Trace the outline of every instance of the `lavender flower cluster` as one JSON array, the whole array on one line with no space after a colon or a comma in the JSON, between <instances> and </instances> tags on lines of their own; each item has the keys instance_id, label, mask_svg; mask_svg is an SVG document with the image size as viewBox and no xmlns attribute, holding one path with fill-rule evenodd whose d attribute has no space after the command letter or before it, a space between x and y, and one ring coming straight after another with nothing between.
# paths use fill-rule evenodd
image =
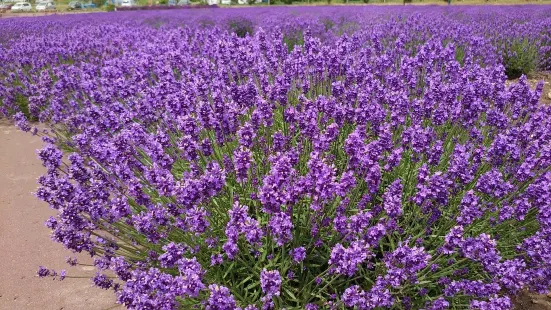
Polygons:
<instances>
[{"instance_id":1,"label":"lavender flower cluster","mask_svg":"<svg viewBox=\"0 0 551 310\"><path fill-rule=\"evenodd\" d=\"M131 309L378 309L511 309L510 297L523 289L546 293L551 286L551 109L539 103L543 84L532 90L525 77L507 87L500 42L522 38L536 42L539 66L546 67L551 25L551 8L518 7L514 13L501 8L335 8L295 9L259 10L252 30L241 37L226 26L226 21L249 17L251 10L216 10L217 20L211 11L129 13L0 21L0 28L11 29L0 37L0 82L0 108L23 130L41 136L46 146L37 152L47 171L40 179L36 196L58 212L46 222L55 241L76 252L89 252L98 271L92 283L115 292L120 303ZM34 128L24 115L39 119L43 129ZM58 276L53 271L40 267L39 276Z\"/></svg>"}]
</instances>

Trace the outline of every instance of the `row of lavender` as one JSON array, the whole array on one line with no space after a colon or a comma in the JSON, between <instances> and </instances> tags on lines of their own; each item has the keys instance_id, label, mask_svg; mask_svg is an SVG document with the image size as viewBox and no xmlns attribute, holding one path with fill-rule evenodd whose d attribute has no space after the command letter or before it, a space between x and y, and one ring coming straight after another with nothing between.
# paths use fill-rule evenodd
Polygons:
<instances>
[{"instance_id":1,"label":"row of lavender","mask_svg":"<svg viewBox=\"0 0 551 310\"><path fill-rule=\"evenodd\" d=\"M541 84L533 91L524 78L506 88L506 61L521 61L530 52L541 69L549 66L550 7L539 7L421 8L301 8L224 10L183 12L100 14L0 21L0 58L0 108L22 129L43 137L45 146L38 154L47 169L36 195L59 212L47 221L54 240L77 252L90 252L98 272L92 281L99 287L115 290L119 302L132 309L370 309L379 308L432 309L510 309L510 296L524 289L545 293L551 286L551 107L540 105ZM24 115L38 119L48 127L40 131L28 123ZM57 272L41 266L39 276L58 276Z\"/></svg>"}]
</instances>

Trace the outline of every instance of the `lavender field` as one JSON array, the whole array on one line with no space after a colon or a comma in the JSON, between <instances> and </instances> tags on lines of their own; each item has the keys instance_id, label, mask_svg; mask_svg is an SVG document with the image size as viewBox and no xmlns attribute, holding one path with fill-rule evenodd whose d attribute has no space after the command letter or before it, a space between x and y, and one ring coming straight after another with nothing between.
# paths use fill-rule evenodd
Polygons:
<instances>
[{"instance_id":1,"label":"lavender field","mask_svg":"<svg viewBox=\"0 0 551 310\"><path fill-rule=\"evenodd\" d=\"M551 70L551 6L415 7L411 6L299 7L149 11L86 14L0 20L0 114L13 120L21 130L41 137L45 146L36 153L48 172L39 179L35 196L57 211L57 216L45 220L53 240L76 252L91 254L97 272L91 283L116 295L117 301L130 309L205 309L209 310L298 309L513 309L512 298L522 291L544 294L551 290L551 107L540 102L543 84L531 87L525 75ZM38 276L66 281L80 275L37 265ZM69 266L80 263L71 257Z\"/></svg>"}]
</instances>

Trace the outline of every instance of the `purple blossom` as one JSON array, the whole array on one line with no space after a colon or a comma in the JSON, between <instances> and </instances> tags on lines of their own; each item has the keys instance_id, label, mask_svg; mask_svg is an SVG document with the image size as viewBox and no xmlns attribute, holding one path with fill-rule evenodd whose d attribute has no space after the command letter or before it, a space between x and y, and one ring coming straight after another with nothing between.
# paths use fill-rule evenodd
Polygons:
<instances>
[{"instance_id":1,"label":"purple blossom","mask_svg":"<svg viewBox=\"0 0 551 310\"><path fill-rule=\"evenodd\" d=\"M174 266L175 263L183 257L183 255L186 251L186 246L181 244L176 244L172 242L162 247L164 253L159 256L159 261L162 267L167 268Z\"/></svg>"},{"instance_id":2,"label":"purple blossom","mask_svg":"<svg viewBox=\"0 0 551 310\"><path fill-rule=\"evenodd\" d=\"M212 284L208 287L210 295L207 301L206 308L208 310L232 310L236 309L236 304L234 298L230 292L228 288L216 284Z\"/></svg>"},{"instance_id":3,"label":"purple blossom","mask_svg":"<svg viewBox=\"0 0 551 310\"><path fill-rule=\"evenodd\" d=\"M66 270L61 270L59 274L59 280L62 281L66 278Z\"/></svg>"},{"instance_id":4,"label":"purple blossom","mask_svg":"<svg viewBox=\"0 0 551 310\"><path fill-rule=\"evenodd\" d=\"M203 233L207 230L210 225L208 218L209 214L205 209L198 207L194 206L193 208L187 210L185 216L185 223L186 229L193 233L198 235Z\"/></svg>"},{"instance_id":5,"label":"purple blossom","mask_svg":"<svg viewBox=\"0 0 551 310\"><path fill-rule=\"evenodd\" d=\"M290 216L283 212L280 212L273 215L272 216L269 224L271 233L274 237L277 245L282 246L288 242L292 239L292 234L293 224L291 220Z\"/></svg>"},{"instance_id":6,"label":"purple blossom","mask_svg":"<svg viewBox=\"0 0 551 310\"><path fill-rule=\"evenodd\" d=\"M474 191L470 190L465 195L461 201L459 208L460 210L460 214L457 219L457 223L460 225L469 225L475 220L479 218L484 214L482 209L480 205L479 206L479 201L478 197L474 193Z\"/></svg>"},{"instance_id":7,"label":"purple blossom","mask_svg":"<svg viewBox=\"0 0 551 310\"><path fill-rule=\"evenodd\" d=\"M462 252L464 256L468 258L479 262L483 265L486 270L490 272L494 272L498 268L501 257L497 249L497 242L488 235L486 234L482 234L477 237L466 238L460 246Z\"/></svg>"},{"instance_id":8,"label":"purple blossom","mask_svg":"<svg viewBox=\"0 0 551 310\"><path fill-rule=\"evenodd\" d=\"M111 260L110 267L121 280L126 281L132 278L132 273L131 264L126 261L123 257L112 257Z\"/></svg>"},{"instance_id":9,"label":"purple blossom","mask_svg":"<svg viewBox=\"0 0 551 310\"><path fill-rule=\"evenodd\" d=\"M476 189L484 194L491 195L497 198L502 197L508 193L513 187L511 184L503 180L502 173L494 169L486 173L481 176L476 184Z\"/></svg>"},{"instance_id":10,"label":"purple blossom","mask_svg":"<svg viewBox=\"0 0 551 310\"><path fill-rule=\"evenodd\" d=\"M200 264L194 256L192 259L184 258L180 259L177 263L180 276L176 277L175 280L177 285L180 289L180 293L193 297L197 297L200 291L206 288L202 281L203 275L205 273Z\"/></svg>"},{"instance_id":11,"label":"purple blossom","mask_svg":"<svg viewBox=\"0 0 551 310\"><path fill-rule=\"evenodd\" d=\"M391 295L389 290L383 287L378 280L373 287L367 292L360 289L359 286L353 286L346 289L342 296L342 300L345 306L350 307L355 307L362 310L373 309L379 307L390 307L394 304L394 300Z\"/></svg>"},{"instance_id":12,"label":"purple blossom","mask_svg":"<svg viewBox=\"0 0 551 310\"><path fill-rule=\"evenodd\" d=\"M317 305L310 303L305 305L305 310L317 310L319 309Z\"/></svg>"},{"instance_id":13,"label":"purple blossom","mask_svg":"<svg viewBox=\"0 0 551 310\"><path fill-rule=\"evenodd\" d=\"M509 297L506 296L502 297L498 297L496 296L491 298L487 301L481 301L475 300L471 301L470 306L471 309L488 310L498 310L505 309L503 310L512 309L512 303Z\"/></svg>"},{"instance_id":14,"label":"purple blossom","mask_svg":"<svg viewBox=\"0 0 551 310\"><path fill-rule=\"evenodd\" d=\"M16 127L25 132L29 132L31 129L31 127L27 119L23 113L21 112L17 112L13 117Z\"/></svg>"},{"instance_id":15,"label":"purple blossom","mask_svg":"<svg viewBox=\"0 0 551 310\"><path fill-rule=\"evenodd\" d=\"M175 296L180 293L177 289L175 292L173 286L176 282L173 276L160 272L158 269L152 268L146 271L136 270L132 271L132 278L124 283L122 288L117 294L117 301L122 304L131 309L139 309L147 307L155 307L163 309L170 309L176 305Z\"/></svg>"},{"instance_id":16,"label":"purple blossom","mask_svg":"<svg viewBox=\"0 0 551 310\"><path fill-rule=\"evenodd\" d=\"M223 263L223 256L220 254L213 254L211 257L211 261L210 265L212 266L219 265Z\"/></svg>"},{"instance_id":17,"label":"purple blossom","mask_svg":"<svg viewBox=\"0 0 551 310\"><path fill-rule=\"evenodd\" d=\"M340 244L336 244L331 251L331 255L329 260L329 264L333 266L333 270L335 273L342 274L348 276L352 276L356 273L358 269L358 265L364 263L371 255L368 245L363 242L353 242L350 247L346 248Z\"/></svg>"},{"instance_id":18,"label":"purple blossom","mask_svg":"<svg viewBox=\"0 0 551 310\"><path fill-rule=\"evenodd\" d=\"M252 155L250 151L242 147L238 150L235 151L234 156L234 164L237 176L237 180L241 183L244 183L247 179L249 170L251 166L251 159Z\"/></svg>"},{"instance_id":19,"label":"purple blossom","mask_svg":"<svg viewBox=\"0 0 551 310\"><path fill-rule=\"evenodd\" d=\"M296 263L301 263L306 257L306 249L303 247L298 247L291 250L290 250L289 254L292 258L292 260Z\"/></svg>"},{"instance_id":20,"label":"purple blossom","mask_svg":"<svg viewBox=\"0 0 551 310\"><path fill-rule=\"evenodd\" d=\"M449 309L449 302L445 299L441 297L431 302L425 309L428 310L442 310Z\"/></svg>"},{"instance_id":21,"label":"purple blossom","mask_svg":"<svg viewBox=\"0 0 551 310\"><path fill-rule=\"evenodd\" d=\"M404 244L400 244L397 249L384 258L385 265L387 266L387 274L383 277L391 286L398 287L406 281L413 283L417 283L417 273L427 267L432 255L425 252L424 248L415 246L413 247L409 247Z\"/></svg>"},{"instance_id":22,"label":"purple blossom","mask_svg":"<svg viewBox=\"0 0 551 310\"><path fill-rule=\"evenodd\" d=\"M282 281L280 276L279 271L275 270L270 271L263 269L260 275L260 281L262 290L266 296L279 296L280 294L281 285Z\"/></svg>"},{"instance_id":23,"label":"purple blossom","mask_svg":"<svg viewBox=\"0 0 551 310\"><path fill-rule=\"evenodd\" d=\"M46 277L50 275L50 270L42 266L39 266L39 268L37 272L38 276L42 278L42 277Z\"/></svg>"},{"instance_id":24,"label":"purple blossom","mask_svg":"<svg viewBox=\"0 0 551 310\"><path fill-rule=\"evenodd\" d=\"M48 170L49 171L53 171L58 168L59 168L61 164L61 160L63 156L63 153L56 147L54 145L48 144L42 149L38 151L38 155L43 164Z\"/></svg>"},{"instance_id":25,"label":"purple blossom","mask_svg":"<svg viewBox=\"0 0 551 310\"><path fill-rule=\"evenodd\" d=\"M402 197L402 192L403 188L400 180L396 180L388 187L383 195L383 199L384 209L388 216L392 218L400 217L403 213L401 201Z\"/></svg>"},{"instance_id":26,"label":"purple blossom","mask_svg":"<svg viewBox=\"0 0 551 310\"><path fill-rule=\"evenodd\" d=\"M110 279L104 274L97 273L92 279L94 285L98 287L106 290L112 287L113 285L113 281Z\"/></svg>"},{"instance_id":27,"label":"purple blossom","mask_svg":"<svg viewBox=\"0 0 551 310\"><path fill-rule=\"evenodd\" d=\"M445 296L450 297L460 293L471 296L475 296L480 298L484 297L488 297L493 295L497 293L502 288L496 283L485 283L480 280L475 281L465 280L459 281L452 281L446 285L444 292Z\"/></svg>"}]
</instances>

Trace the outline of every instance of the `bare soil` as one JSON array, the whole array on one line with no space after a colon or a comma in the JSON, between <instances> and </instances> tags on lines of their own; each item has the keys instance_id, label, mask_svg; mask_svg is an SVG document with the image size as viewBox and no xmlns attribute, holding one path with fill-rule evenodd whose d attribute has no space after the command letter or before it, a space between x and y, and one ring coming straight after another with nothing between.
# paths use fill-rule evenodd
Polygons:
<instances>
[{"instance_id":1,"label":"bare soil","mask_svg":"<svg viewBox=\"0 0 551 310\"><path fill-rule=\"evenodd\" d=\"M0 119L0 310L34 310L38 309L49 310L71 309L101 310L123 308L115 304L114 292L102 290L93 286L90 278L95 272L93 267L79 265L71 267L65 263L65 257L74 255L59 244L52 242L49 237L49 229L44 226L44 221L55 212L44 203L35 198L33 194L37 187L36 179L45 172L36 154L36 149L43 147L40 138L20 131L5 120ZM50 278L39 278L35 275L39 265L58 270L67 269L68 276L78 276L84 278L68 278L63 281L55 281ZM92 260L85 255L77 255L81 263L90 264Z\"/></svg>"},{"instance_id":2,"label":"bare soil","mask_svg":"<svg viewBox=\"0 0 551 310\"><path fill-rule=\"evenodd\" d=\"M536 295L523 291L513 299L515 306L515 310L551 310L551 298L547 295Z\"/></svg>"}]
</instances>

